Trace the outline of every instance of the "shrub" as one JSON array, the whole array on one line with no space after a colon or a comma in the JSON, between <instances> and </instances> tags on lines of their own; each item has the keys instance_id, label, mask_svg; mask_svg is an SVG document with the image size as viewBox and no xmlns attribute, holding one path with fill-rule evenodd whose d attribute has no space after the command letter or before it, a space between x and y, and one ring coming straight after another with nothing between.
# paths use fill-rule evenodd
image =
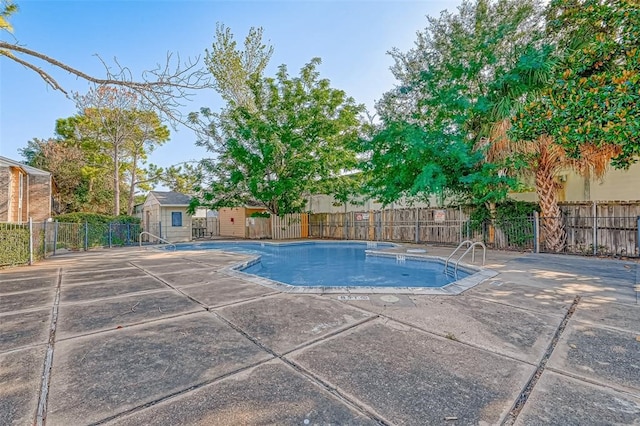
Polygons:
<instances>
[{"instance_id":1,"label":"shrub","mask_svg":"<svg viewBox=\"0 0 640 426\"><path fill-rule=\"evenodd\" d=\"M10 224L0 224L0 267L13 265L24 264L28 263L29 259L29 229L26 227L22 227Z\"/></svg>"},{"instance_id":2,"label":"shrub","mask_svg":"<svg viewBox=\"0 0 640 426\"><path fill-rule=\"evenodd\" d=\"M539 211L539 207L537 203L512 200L507 200L496 205L495 216L493 223L496 229L502 231L507 239L507 245L512 246L523 247L532 243L534 237L532 224L528 219L532 216L534 211ZM482 204L474 209L470 216L471 228L477 231L482 229L484 223L488 223L491 219L490 212L486 205Z\"/></svg>"},{"instance_id":3,"label":"shrub","mask_svg":"<svg viewBox=\"0 0 640 426\"><path fill-rule=\"evenodd\" d=\"M135 217L123 215L119 216L114 216L92 213L81 213L80 212L56 216L55 220L61 223L68 223L82 225L87 224L87 243L89 247L115 245L122 245L129 244L136 240L136 236L140 231L139 225L141 220ZM83 248L85 244L85 231L84 227L79 227L71 232L68 241L64 241L64 246L76 250Z\"/></svg>"},{"instance_id":4,"label":"shrub","mask_svg":"<svg viewBox=\"0 0 640 426\"><path fill-rule=\"evenodd\" d=\"M268 212L254 212L248 217L255 218L270 218L271 216L272 215Z\"/></svg>"},{"instance_id":5,"label":"shrub","mask_svg":"<svg viewBox=\"0 0 640 426\"><path fill-rule=\"evenodd\" d=\"M119 216L112 216L94 213L87 213L77 212L56 216L55 220L62 223L87 223L91 225L96 224L107 224L111 223L128 224L140 224L140 219L136 217L123 215Z\"/></svg>"}]
</instances>

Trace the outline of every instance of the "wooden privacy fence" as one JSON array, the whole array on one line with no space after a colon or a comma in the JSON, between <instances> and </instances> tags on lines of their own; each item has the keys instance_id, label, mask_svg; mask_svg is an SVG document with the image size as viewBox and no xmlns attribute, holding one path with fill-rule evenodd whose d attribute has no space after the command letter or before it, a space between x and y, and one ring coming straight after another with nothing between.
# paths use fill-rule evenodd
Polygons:
<instances>
[{"instance_id":1,"label":"wooden privacy fence","mask_svg":"<svg viewBox=\"0 0 640 426\"><path fill-rule=\"evenodd\" d=\"M271 238L272 233L271 230L271 219L262 217L251 217L246 219L247 231L246 233L248 239L266 239Z\"/></svg>"},{"instance_id":2,"label":"wooden privacy fence","mask_svg":"<svg viewBox=\"0 0 640 426\"><path fill-rule=\"evenodd\" d=\"M456 244L470 233L468 215L461 209L395 209L388 210L364 212L330 213L311 214L309 220L309 236L315 238L351 239L356 240L382 240L404 242L429 242L449 244Z\"/></svg>"},{"instance_id":3,"label":"wooden privacy fence","mask_svg":"<svg viewBox=\"0 0 640 426\"><path fill-rule=\"evenodd\" d=\"M566 244L563 251L569 253L596 255L615 255L636 257L640 256L638 228L640 213L640 202L614 202L600 203L584 202L582 203L564 203L560 205L562 213L562 220L566 236ZM544 228L548 219L541 218L541 227ZM542 240L541 251L549 251Z\"/></svg>"},{"instance_id":4,"label":"wooden privacy fence","mask_svg":"<svg viewBox=\"0 0 640 426\"><path fill-rule=\"evenodd\" d=\"M279 217L279 216L271 215L271 221L272 239L294 239L303 238L303 233L302 226L304 217L304 222L308 224L307 214L290 214ZM308 234L304 236L308 236Z\"/></svg>"},{"instance_id":5,"label":"wooden privacy fence","mask_svg":"<svg viewBox=\"0 0 640 426\"><path fill-rule=\"evenodd\" d=\"M309 237L317 238L405 242L456 245L461 241L467 239L484 242L492 248L508 250L525 250L551 252L545 244L544 235L546 227L552 219L532 216L474 224L470 219L470 210L463 208L434 209L413 208L360 212L311 214L309 218ZM598 255L640 256L639 241L640 202L611 202L607 203L560 203L561 219L566 237L566 243L562 251L566 253Z\"/></svg>"},{"instance_id":6,"label":"wooden privacy fence","mask_svg":"<svg viewBox=\"0 0 640 426\"><path fill-rule=\"evenodd\" d=\"M308 214L289 214L280 217L273 215L269 218L257 217L247 218L247 230L246 237L252 239L257 239L270 238L279 240L288 239L296 239L308 237Z\"/></svg>"}]
</instances>

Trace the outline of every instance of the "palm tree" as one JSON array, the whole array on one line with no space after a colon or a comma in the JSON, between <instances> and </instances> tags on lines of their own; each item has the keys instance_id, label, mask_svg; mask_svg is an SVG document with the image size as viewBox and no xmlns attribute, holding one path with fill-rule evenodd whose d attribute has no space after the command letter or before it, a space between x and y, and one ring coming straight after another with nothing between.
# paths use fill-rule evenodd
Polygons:
<instances>
[{"instance_id":1,"label":"palm tree","mask_svg":"<svg viewBox=\"0 0 640 426\"><path fill-rule=\"evenodd\" d=\"M527 167L510 171L522 176L533 176L535 184L535 188L539 201L542 219L542 239L548 249L557 252L563 251L566 241L566 235L558 203L558 192L560 186L556 178L561 172L572 170L584 177L592 177L601 178L607 170L611 160L620 154L621 150L618 145L606 144L598 146L593 143L580 145L578 156L570 156L562 146L555 143L554 139L548 135L544 134L532 141L514 141L508 137L508 132L511 126L511 120L504 119L494 124L490 133L490 137L484 140L486 160L490 162L498 162L518 156L526 160Z\"/></svg>"}]
</instances>

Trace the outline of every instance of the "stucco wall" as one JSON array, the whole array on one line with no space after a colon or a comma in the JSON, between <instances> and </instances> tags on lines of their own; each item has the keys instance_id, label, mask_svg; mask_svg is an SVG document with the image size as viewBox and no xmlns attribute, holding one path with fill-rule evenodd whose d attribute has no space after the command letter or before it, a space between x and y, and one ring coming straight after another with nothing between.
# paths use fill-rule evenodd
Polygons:
<instances>
[{"instance_id":1,"label":"stucco wall","mask_svg":"<svg viewBox=\"0 0 640 426\"><path fill-rule=\"evenodd\" d=\"M636 163L630 167L628 171L611 169L607 173L603 182L596 181L591 183L590 187L592 200L640 200L640 164Z\"/></svg>"},{"instance_id":2,"label":"stucco wall","mask_svg":"<svg viewBox=\"0 0 640 426\"><path fill-rule=\"evenodd\" d=\"M578 201L631 201L640 200L640 164L637 163L632 165L628 170L623 170L609 169L601 179L592 178L589 183L585 186L585 178L571 171L567 171L560 174L559 179L562 186L559 195L559 201L575 202ZM510 194L510 197L520 200L531 201L538 201L535 192L527 192L529 193Z\"/></svg>"},{"instance_id":3,"label":"stucco wall","mask_svg":"<svg viewBox=\"0 0 640 426\"><path fill-rule=\"evenodd\" d=\"M191 215L187 213L187 206L161 206L157 200L153 197L148 197L142 207L142 221L144 230L169 241L174 242L179 242L190 241L192 237ZM182 226L172 226L172 212L182 212Z\"/></svg>"},{"instance_id":4,"label":"stucco wall","mask_svg":"<svg viewBox=\"0 0 640 426\"><path fill-rule=\"evenodd\" d=\"M245 220L247 216L244 208L221 208L219 211L220 236L234 237L239 238L246 238L246 225Z\"/></svg>"},{"instance_id":5,"label":"stucco wall","mask_svg":"<svg viewBox=\"0 0 640 426\"><path fill-rule=\"evenodd\" d=\"M190 241L192 238L191 216L187 212L187 207L160 206L160 221L162 224L162 237L172 242L179 242ZM182 226L172 226L172 212L180 212L182 215Z\"/></svg>"}]
</instances>

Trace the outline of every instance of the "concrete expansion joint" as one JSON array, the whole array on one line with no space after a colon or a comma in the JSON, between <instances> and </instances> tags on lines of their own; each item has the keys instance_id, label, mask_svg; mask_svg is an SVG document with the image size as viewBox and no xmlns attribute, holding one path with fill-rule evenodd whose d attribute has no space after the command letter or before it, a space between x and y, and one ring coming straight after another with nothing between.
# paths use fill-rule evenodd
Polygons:
<instances>
[{"instance_id":1,"label":"concrete expansion joint","mask_svg":"<svg viewBox=\"0 0 640 426\"><path fill-rule=\"evenodd\" d=\"M157 399L110 416L90 424L90 426L96 426L105 424L126 416L136 413L145 409L173 399L226 379L237 374L250 370L272 361L274 358L267 358L267 359L256 362L221 375L215 378L198 383L189 387L175 392Z\"/></svg>"},{"instance_id":2,"label":"concrete expansion joint","mask_svg":"<svg viewBox=\"0 0 640 426\"><path fill-rule=\"evenodd\" d=\"M575 319L574 322L582 325L587 326L594 328L606 330L611 331L638 336L638 333L628 328L622 327L617 327L609 324L605 324L592 320L581 318L583 319Z\"/></svg>"},{"instance_id":3,"label":"concrete expansion joint","mask_svg":"<svg viewBox=\"0 0 640 426\"><path fill-rule=\"evenodd\" d=\"M208 310L208 306L207 306L191 296L172 285L168 282L154 274L139 266L131 262L128 262L136 268L142 271L156 280L162 283L171 289L182 295L186 297L190 300L202 307L204 310Z\"/></svg>"},{"instance_id":4,"label":"concrete expansion joint","mask_svg":"<svg viewBox=\"0 0 640 426\"><path fill-rule=\"evenodd\" d=\"M473 294L467 294L468 297L500 305L505 306L516 309L537 314L541 314L542 312L538 310L514 305L500 301L498 301L488 298L480 296ZM565 317L560 314L552 312L543 312L547 315L559 317Z\"/></svg>"},{"instance_id":5,"label":"concrete expansion joint","mask_svg":"<svg viewBox=\"0 0 640 426\"><path fill-rule=\"evenodd\" d=\"M378 315L373 315L375 316L368 317L353 323L346 327L339 328L316 339L311 340L299 346L285 352L281 354L282 357L305 348L309 348L323 342L328 341L347 332L360 326L373 321L381 317Z\"/></svg>"},{"instance_id":6,"label":"concrete expansion joint","mask_svg":"<svg viewBox=\"0 0 640 426\"><path fill-rule=\"evenodd\" d=\"M210 312L239 333L275 358L281 361L334 396L344 403L382 426L388 426L392 424L365 407L360 403L345 395L337 388L331 385L292 360L285 357L291 353L330 339L354 328L378 318L378 315L370 317L344 328L340 329L304 344L300 346L280 354L267 347L257 339L247 333L241 328L218 313L216 312Z\"/></svg>"},{"instance_id":7,"label":"concrete expansion joint","mask_svg":"<svg viewBox=\"0 0 640 426\"><path fill-rule=\"evenodd\" d=\"M39 311L43 310L43 307L39 306L41 307L36 307L30 308L11 311L0 313L0 319L3 317L8 316L12 316L30 313ZM2 295L5 296L5 294Z\"/></svg>"},{"instance_id":8,"label":"concrete expansion joint","mask_svg":"<svg viewBox=\"0 0 640 426\"><path fill-rule=\"evenodd\" d=\"M47 403L50 383L52 363L53 361L56 332L60 299L60 292L62 281L62 268L59 268L55 295L52 312L48 343L43 368L42 379L41 383L37 409L34 423L39 426L44 426L46 421Z\"/></svg>"},{"instance_id":9,"label":"concrete expansion joint","mask_svg":"<svg viewBox=\"0 0 640 426\"><path fill-rule=\"evenodd\" d=\"M499 352L485 348L466 342L461 341L456 338L452 338L445 334L436 333L407 322L405 322L396 318L392 318L382 313L378 316L384 320L386 324L390 322L399 324L403 326L414 330L441 338L481 351L502 357L521 363L533 366L536 366L536 364Z\"/></svg>"},{"instance_id":10,"label":"concrete expansion joint","mask_svg":"<svg viewBox=\"0 0 640 426\"><path fill-rule=\"evenodd\" d=\"M152 324L169 320L176 319L202 313L203 312L199 310L195 310L157 318L149 320L134 322L124 325L120 325L116 327L107 328L89 332L76 334L66 337L61 338L56 340L56 342L62 342L79 338L107 333L115 331L115 330L132 328L144 325Z\"/></svg>"},{"instance_id":11,"label":"concrete expansion joint","mask_svg":"<svg viewBox=\"0 0 640 426\"><path fill-rule=\"evenodd\" d=\"M105 296L94 298L90 298L79 300L65 301L61 301L61 305L66 306L77 306L93 304L97 302L110 301L116 301L119 299L124 299L129 298L133 296L141 296L152 295L165 292L170 292L170 289L160 288L162 289L152 289L148 290L134 291L129 293L125 293L112 296ZM69 288L66 285L65 288Z\"/></svg>"},{"instance_id":12,"label":"concrete expansion joint","mask_svg":"<svg viewBox=\"0 0 640 426\"><path fill-rule=\"evenodd\" d=\"M296 371L306 377L318 386L324 389L346 405L359 412L382 426L392 426L391 422L383 418L356 400L344 394L339 388L328 383L319 377L295 362L281 356L281 360Z\"/></svg>"},{"instance_id":13,"label":"concrete expansion joint","mask_svg":"<svg viewBox=\"0 0 640 426\"><path fill-rule=\"evenodd\" d=\"M267 298L273 298L283 293L275 291L274 292L266 293L231 302L207 307L207 311L211 312L215 310L234 306L238 306L250 303Z\"/></svg>"},{"instance_id":14,"label":"concrete expansion joint","mask_svg":"<svg viewBox=\"0 0 640 426\"><path fill-rule=\"evenodd\" d=\"M595 380L591 378L574 373L551 367L548 367L547 370L559 375L574 379L591 384L597 386L609 389L615 391L619 393L626 394L634 398L638 399L638 389L624 386L623 385L615 384L601 380Z\"/></svg>"},{"instance_id":15,"label":"concrete expansion joint","mask_svg":"<svg viewBox=\"0 0 640 426\"><path fill-rule=\"evenodd\" d=\"M566 313L563 319L559 325L548 347L533 374L517 398L509 413L502 423L502 426L510 426L514 425L519 415L526 404L528 399L546 368L547 363L558 343L569 321L575 312L581 299L581 295L576 295L572 303Z\"/></svg>"}]
</instances>

